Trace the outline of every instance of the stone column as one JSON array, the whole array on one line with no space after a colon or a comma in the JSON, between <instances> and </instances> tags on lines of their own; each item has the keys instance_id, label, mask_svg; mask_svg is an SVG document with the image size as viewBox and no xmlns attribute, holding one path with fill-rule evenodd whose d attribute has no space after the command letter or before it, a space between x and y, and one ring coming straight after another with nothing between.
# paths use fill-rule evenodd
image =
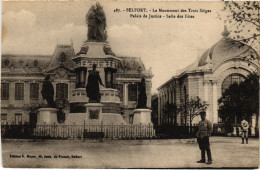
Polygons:
<instances>
[{"instance_id":1,"label":"stone column","mask_svg":"<svg viewBox=\"0 0 260 170\"><path fill-rule=\"evenodd\" d=\"M124 106L127 106L128 104L128 84L126 83L125 82L123 87L124 91L123 102Z\"/></svg>"},{"instance_id":2,"label":"stone column","mask_svg":"<svg viewBox=\"0 0 260 170\"><path fill-rule=\"evenodd\" d=\"M151 81L146 81L146 88L147 102L147 107L151 107L151 91L152 85Z\"/></svg>"},{"instance_id":3,"label":"stone column","mask_svg":"<svg viewBox=\"0 0 260 170\"><path fill-rule=\"evenodd\" d=\"M104 68L105 76L105 84L107 88L113 88L113 78L114 80L113 75L116 71L116 69L110 68Z\"/></svg>"},{"instance_id":4,"label":"stone column","mask_svg":"<svg viewBox=\"0 0 260 170\"><path fill-rule=\"evenodd\" d=\"M27 81L25 81L24 84L24 104L29 104L30 102L30 92L31 94L30 89L30 83Z\"/></svg>"},{"instance_id":5,"label":"stone column","mask_svg":"<svg viewBox=\"0 0 260 170\"><path fill-rule=\"evenodd\" d=\"M79 68L77 68L76 71L76 88L84 88L86 83L86 78L87 68L81 67Z\"/></svg>"},{"instance_id":6,"label":"stone column","mask_svg":"<svg viewBox=\"0 0 260 170\"><path fill-rule=\"evenodd\" d=\"M213 101L212 105L213 111L213 119L212 123L218 123L218 114L217 107L218 109L217 96L217 81L213 81L212 84L213 82Z\"/></svg>"},{"instance_id":7,"label":"stone column","mask_svg":"<svg viewBox=\"0 0 260 170\"><path fill-rule=\"evenodd\" d=\"M256 120L256 116L255 112L252 116L252 123L251 132L251 136L255 136Z\"/></svg>"},{"instance_id":8,"label":"stone column","mask_svg":"<svg viewBox=\"0 0 260 170\"><path fill-rule=\"evenodd\" d=\"M208 102L208 87L209 81L205 80L204 80L203 84L204 88L204 101Z\"/></svg>"},{"instance_id":9,"label":"stone column","mask_svg":"<svg viewBox=\"0 0 260 170\"><path fill-rule=\"evenodd\" d=\"M204 80L203 82L204 92L204 100L208 105L209 103L209 95L208 91L209 87L209 81L208 80ZM209 110L209 106L206 111L206 112L208 116Z\"/></svg>"}]
</instances>

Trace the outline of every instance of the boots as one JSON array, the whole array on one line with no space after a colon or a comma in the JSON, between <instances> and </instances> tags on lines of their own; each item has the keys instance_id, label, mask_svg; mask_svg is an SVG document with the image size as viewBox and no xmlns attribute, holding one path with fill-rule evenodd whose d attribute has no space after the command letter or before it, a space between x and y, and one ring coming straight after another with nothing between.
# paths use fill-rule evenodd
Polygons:
<instances>
[{"instance_id":1,"label":"boots","mask_svg":"<svg viewBox=\"0 0 260 170\"><path fill-rule=\"evenodd\" d=\"M248 138L246 138L246 144L248 144Z\"/></svg>"},{"instance_id":2,"label":"boots","mask_svg":"<svg viewBox=\"0 0 260 170\"><path fill-rule=\"evenodd\" d=\"M212 164L212 160L211 151L212 150L208 149L207 150L208 161L207 164Z\"/></svg>"},{"instance_id":3,"label":"boots","mask_svg":"<svg viewBox=\"0 0 260 170\"><path fill-rule=\"evenodd\" d=\"M198 163L206 163L205 158L205 150L201 150L201 160L199 161L196 162Z\"/></svg>"},{"instance_id":4,"label":"boots","mask_svg":"<svg viewBox=\"0 0 260 170\"><path fill-rule=\"evenodd\" d=\"M244 138L242 138L242 144L244 144Z\"/></svg>"}]
</instances>

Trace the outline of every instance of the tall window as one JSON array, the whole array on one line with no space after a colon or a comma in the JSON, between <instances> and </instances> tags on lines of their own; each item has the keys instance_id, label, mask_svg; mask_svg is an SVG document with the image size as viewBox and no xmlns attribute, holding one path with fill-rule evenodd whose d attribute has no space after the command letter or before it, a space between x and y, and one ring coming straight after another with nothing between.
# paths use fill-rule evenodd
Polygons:
<instances>
[{"instance_id":1,"label":"tall window","mask_svg":"<svg viewBox=\"0 0 260 170\"><path fill-rule=\"evenodd\" d=\"M18 113L16 114L15 115L15 124L17 125L21 125L22 123L22 114Z\"/></svg>"},{"instance_id":2,"label":"tall window","mask_svg":"<svg viewBox=\"0 0 260 170\"><path fill-rule=\"evenodd\" d=\"M7 114L1 114L1 125L6 125L7 123Z\"/></svg>"},{"instance_id":3,"label":"tall window","mask_svg":"<svg viewBox=\"0 0 260 170\"><path fill-rule=\"evenodd\" d=\"M15 100L23 100L24 98L24 84L22 83L16 83L15 86Z\"/></svg>"},{"instance_id":4,"label":"tall window","mask_svg":"<svg viewBox=\"0 0 260 170\"><path fill-rule=\"evenodd\" d=\"M226 77L222 84L222 93L224 93L226 89L228 89L231 84L238 83L238 84L242 82L246 79L246 77L240 74L235 73L233 74L232 74Z\"/></svg>"},{"instance_id":5,"label":"tall window","mask_svg":"<svg viewBox=\"0 0 260 170\"><path fill-rule=\"evenodd\" d=\"M68 99L68 85L64 83L60 83L56 85L56 99Z\"/></svg>"},{"instance_id":6,"label":"tall window","mask_svg":"<svg viewBox=\"0 0 260 170\"><path fill-rule=\"evenodd\" d=\"M1 86L1 99L4 100L8 100L9 98L9 83L2 83Z\"/></svg>"},{"instance_id":7,"label":"tall window","mask_svg":"<svg viewBox=\"0 0 260 170\"><path fill-rule=\"evenodd\" d=\"M137 101L137 85L135 84L129 84L128 87L128 100L131 101Z\"/></svg>"},{"instance_id":8,"label":"tall window","mask_svg":"<svg viewBox=\"0 0 260 170\"><path fill-rule=\"evenodd\" d=\"M30 99L38 99L39 95L39 84L37 83L31 83L30 86Z\"/></svg>"},{"instance_id":9,"label":"tall window","mask_svg":"<svg viewBox=\"0 0 260 170\"><path fill-rule=\"evenodd\" d=\"M176 105L176 88L174 86L174 102Z\"/></svg>"},{"instance_id":10,"label":"tall window","mask_svg":"<svg viewBox=\"0 0 260 170\"><path fill-rule=\"evenodd\" d=\"M114 86L119 92L119 96L121 102L123 99L123 85L121 84L115 84Z\"/></svg>"},{"instance_id":11,"label":"tall window","mask_svg":"<svg viewBox=\"0 0 260 170\"><path fill-rule=\"evenodd\" d=\"M65 53L63 51L60 55L60 60L61 62L65 62L67 59L67 57Z\"/></svg>"}]
</instances>

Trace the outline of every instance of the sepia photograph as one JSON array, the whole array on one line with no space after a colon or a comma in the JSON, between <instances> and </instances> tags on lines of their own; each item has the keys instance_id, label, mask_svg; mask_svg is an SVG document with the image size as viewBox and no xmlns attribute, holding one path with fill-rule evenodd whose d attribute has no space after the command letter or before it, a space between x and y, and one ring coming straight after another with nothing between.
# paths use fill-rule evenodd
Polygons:
<instances>
[{"instance_id":1,"label":"sepia photograph","mask_svg":"<svg viewBox=\"0 0 260 170\"><path fill-rule=\"evenodd\" d=\"M6 168L46 168L117 169L192 168L196 169L229 168L259 169L259 120L260 30L260 3L256 1L50 1L2 1L1 60L1 167Z\"/></svg>"}]
</instances>

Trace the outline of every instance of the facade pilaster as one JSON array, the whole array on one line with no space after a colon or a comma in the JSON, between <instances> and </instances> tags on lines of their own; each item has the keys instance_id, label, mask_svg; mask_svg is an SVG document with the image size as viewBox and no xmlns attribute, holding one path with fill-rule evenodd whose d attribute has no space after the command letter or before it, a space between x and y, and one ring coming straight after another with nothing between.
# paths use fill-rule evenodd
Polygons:
<instances>
[{"instance_id":1,"label":"facade pilaster","mask_svg":"<svg viewBox=\"0 0 260 170\"><path fill-rule=\"evenodd\" d=\"M217 108L218 110L217 95L217 81L212 81L213 89L213 101L212 105L213 111L213 119L212 123L218 123L218 113Z\"/></svg>"},{"instance_id":2,"label":"facade pilaster","mask_svg":"<svg viewBox=\"0 0 260 170\"><path fill-rule=\"evenodd\" d=\"M124 101L124 106L127 106L128 104L128 83L124 83L123 87L124 91L124 96L123 103Z\"/></svg>"}]
</instances>

